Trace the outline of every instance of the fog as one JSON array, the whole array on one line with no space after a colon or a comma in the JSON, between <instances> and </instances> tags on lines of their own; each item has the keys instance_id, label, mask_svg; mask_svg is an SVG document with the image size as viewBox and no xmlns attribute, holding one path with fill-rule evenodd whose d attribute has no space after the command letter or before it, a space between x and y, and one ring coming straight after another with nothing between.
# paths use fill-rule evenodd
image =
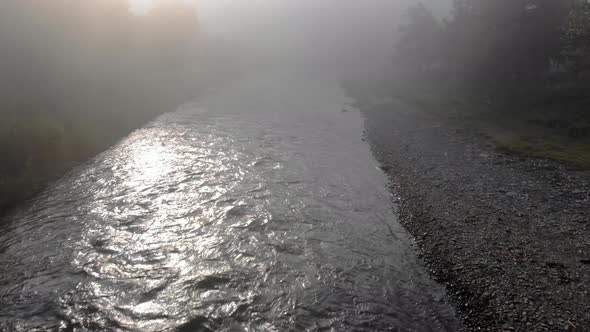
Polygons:
<instances>
[{"instance_id":1,"label":"fog","mask_svg":"<svg viewBox=\"0 0 590 332\"><path fill-rule=\"evenodd\" d=\"M0 0L0 331L259 331L303 330L506 331L590 331L590 227L590 0ZM438 288L430 281L440 281L447 291Z\"/></svg>"},{"instance_id":2,"label":"fog","mask_svg":"<svg viewBox=\"0 0 590 332\"><path fill-rule=\"evenodd\" d=\"M275 66L295 66L313 68L321 67L325 71L339 71L387 65L391 63L391 55L399 27L407 8L415 2L407 0L366 0L362 1L312 0L258 0L252 1L230 0L193 1L201 25L201 37L221 41L230 47L231 52L258 70ZM429 0L425 4L441 17L448 15L451 0Z\"/></svg>"}]
</instances>

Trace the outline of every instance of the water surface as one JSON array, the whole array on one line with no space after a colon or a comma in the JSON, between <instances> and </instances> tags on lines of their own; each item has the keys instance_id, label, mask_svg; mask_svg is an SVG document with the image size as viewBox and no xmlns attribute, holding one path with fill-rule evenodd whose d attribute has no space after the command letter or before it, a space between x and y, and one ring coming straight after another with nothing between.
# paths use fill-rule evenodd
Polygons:
<instances>
[{"instance_id":1,"label":"water surface","mask_svg":"<svg viewBox=\"0 0 590 332\"><path fill-rule=\"evenodd\" d=\"M453 331L459 328L452 311L444 302L442 290L426 278L407 236L398 224L385 186L386 181L362 138L363 120L335 81L274 74L242 79L172 113L163 115L81 168L66 176L26 209L10 217L0 234L0 326L7 330L120 331L276 331L297 330L320 331Z\"/></svg>"}]
</instances>

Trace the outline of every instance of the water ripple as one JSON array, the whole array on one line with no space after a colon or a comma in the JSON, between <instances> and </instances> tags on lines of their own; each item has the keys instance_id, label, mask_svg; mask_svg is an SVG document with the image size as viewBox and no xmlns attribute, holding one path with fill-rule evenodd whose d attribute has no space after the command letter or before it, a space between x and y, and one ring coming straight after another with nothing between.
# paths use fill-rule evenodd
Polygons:
<instances>
[{"instance_id":1,"label":"water ripple","mask_svg":"<svg viewBox=\"0 0 590 332\"><path fill-rule=\"evenodd\" d=\"M337 86L308 80L296 88L285 88L268 79L256 79L158 119L134 133L84 167L70 174L28 208L13 216L0 235L0 329L79 331L85 330L174 331L246 331L323 330L454 331L459 327L450 308L444 303L442 290L425 276L408 239L393 215L383 175L374 167L368 147L361 140L362 120L359 114L339 112L347 101ZM244 110L241 101L248 101L249 110Z\"/></svg>"}]
</instances>

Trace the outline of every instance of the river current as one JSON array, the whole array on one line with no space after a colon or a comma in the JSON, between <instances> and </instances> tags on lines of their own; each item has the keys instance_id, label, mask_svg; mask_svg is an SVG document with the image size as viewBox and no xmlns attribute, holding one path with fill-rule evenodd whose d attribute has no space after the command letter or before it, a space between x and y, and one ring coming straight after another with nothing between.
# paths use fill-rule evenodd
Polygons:
<instances>
[{"instance_id":1,"label":"river current","mask_svg":"<svg viewBox=\"0 0 590 332\"><path fill-rule=\"evenodd\" d=\"M441 287L429 279L406 232L399 225L385 179L363 138L363 119L336 82L326 79L307 78L288 74L268 74L235 81L149 123L91 161L68 174L22 210L6 218L0 231L0 329L8 331L421 331L457 331L460 327Z\"/></svg>"}]
</instances>

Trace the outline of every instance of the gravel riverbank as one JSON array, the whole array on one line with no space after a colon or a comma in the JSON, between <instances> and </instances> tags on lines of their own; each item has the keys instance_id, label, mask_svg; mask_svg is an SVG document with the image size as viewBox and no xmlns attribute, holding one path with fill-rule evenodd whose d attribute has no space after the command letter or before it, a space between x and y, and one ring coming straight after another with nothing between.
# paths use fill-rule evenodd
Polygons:
<instances>
[{"instance_id":1,"label":"gravel riverbank","mask_svg":"<svg viewBox=\"0 0 590 332\"><path fill-rule=\"evenodd\" d=\"M414 235L426 262L437 280L446 286L452 301L472 331L590 331L590 176L555 162L503 154L466 124L421 111L400 102L394 101L361 108L366 117L366 135L378 160L389 176L393 193L398 197L403 225Z\"/></svg>"}]
</instances>

